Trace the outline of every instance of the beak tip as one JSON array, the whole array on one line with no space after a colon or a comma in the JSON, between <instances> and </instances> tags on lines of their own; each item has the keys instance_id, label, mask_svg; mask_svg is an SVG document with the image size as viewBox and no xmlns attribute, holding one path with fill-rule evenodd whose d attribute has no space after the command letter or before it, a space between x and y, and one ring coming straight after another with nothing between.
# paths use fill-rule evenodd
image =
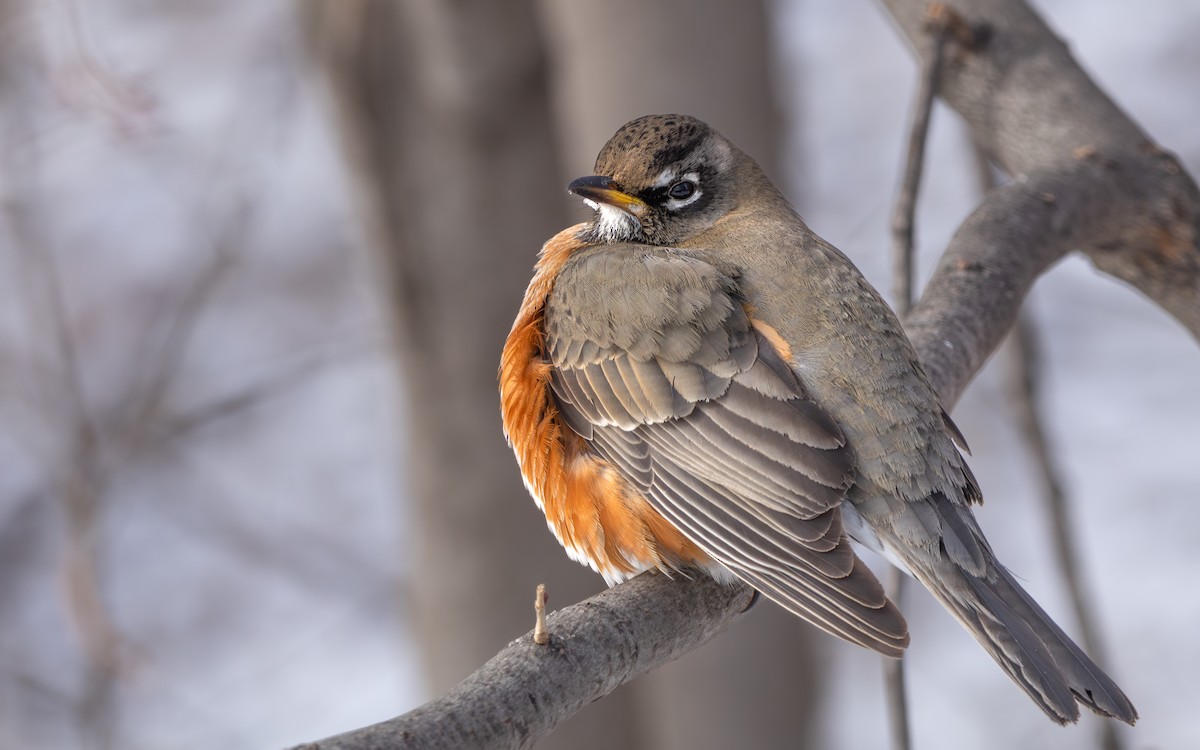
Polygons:
<instances>
[{"instance_id":1,"label":"beak tip","mask_svg":"<svg viewBox=\"0 0 1200 750\"><path fill-rule=\"evenodd\" d=\"M578 195L582 192L611 189L613 185L611 178L604 176L592 175L574 179L567 187L567 192L574 195Z\"/></svg>"}]
</instances>

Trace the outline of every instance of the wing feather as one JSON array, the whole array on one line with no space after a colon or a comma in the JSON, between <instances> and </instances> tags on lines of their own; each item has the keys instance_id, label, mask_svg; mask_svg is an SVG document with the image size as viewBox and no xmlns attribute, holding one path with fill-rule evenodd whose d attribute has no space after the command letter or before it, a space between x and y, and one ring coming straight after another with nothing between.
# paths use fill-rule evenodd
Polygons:
<instances>
[{"instance_id":1,"label":"wing feather","mask_svg":"<svg viewBox=\"0 0 1200 750\"><path fill-rule=\"evenodd\" d=\"M826 451L809 451L804 462L793 464L792 459L795 453L796 441L784 432L777 431L760 421L741 413L725 398L704 404L700 410L703 417L711 422L715 432L719 430L760 455L814 482L813 492L824 494L824 489L844 490L847 478L846 467L832 454ZM843 494L839 490L832 502L836 503Z\"/></svg>"},{"instance_id":2,"label":"wing feather","mask_svg":"<svg viewBox=\"0 0 1200 750\"><path fill-rule=\"evenodd\" d=\"M689 487L686 472L664 466L662 486L652 490L652 496L660 502L664 515L689 537L705 539L713 548L715 557L728 559L739 576L796 615L843 638L886 653L897 655L907 642L906 625L898 611L891 607L879 583L861 561L854 556L845 538L840 542L851 562L849 569L823 567L826 555L814 554L800 556L787 538L779 539L765 526L746 524L748 518L714 510L734 511L740 505L735 502L712 503L697 495L694 485Z\"/></svg>"},{"instance_id":3,"label":"wing feather","mask_svg":"<svg viewBox=\"0 0 1200 750\"><path fill-rule=\"evenodd\" d=\"M907 626L869 569L855 555L842 526L840 505L854 479L854 457L835 421L808 395L799 376L762 329L770 327L751 319L732 274L674 249L605 245L578 252L563 269L546 306L545 331L554 371L551 381L555 401L566 424L588 443L589 449L610 463L657 511L711 557L785 608L834 634L888 654L897 655L907 643Z\"/></svg>"}]
</instances>

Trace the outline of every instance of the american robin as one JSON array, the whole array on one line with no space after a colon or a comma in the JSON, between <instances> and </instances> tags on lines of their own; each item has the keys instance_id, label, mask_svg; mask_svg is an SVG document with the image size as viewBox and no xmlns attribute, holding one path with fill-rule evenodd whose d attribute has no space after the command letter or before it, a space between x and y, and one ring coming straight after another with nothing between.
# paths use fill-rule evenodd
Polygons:
<instances>
[{"instance_id":1,"label":"american robin","mask_svg":"<svg viewBox=\"0 0 1200 750\"><path fill-rule=\"evenodd\" d=\"M597 211L593 220L564 230L546 242L503 353L499 374L504 427L529 489L570 558L589 565L613 584L643 571L698 568L725 582L740 579L797 616L846 640L897 658L909 643L907 623L849 542L871 548L924 584L1043 711L1059 724L1079 719L1078 703L1132 724L1138 713L1123 693L1042 610L996 559L969 507L982 495L958 448L966 445L929 383L897 318L848 258L811 231L752 159L705 123L684 115L646 116L624 125L600 151L593 176L577 179L567 188Z\"/></svg>"}]
</instances>

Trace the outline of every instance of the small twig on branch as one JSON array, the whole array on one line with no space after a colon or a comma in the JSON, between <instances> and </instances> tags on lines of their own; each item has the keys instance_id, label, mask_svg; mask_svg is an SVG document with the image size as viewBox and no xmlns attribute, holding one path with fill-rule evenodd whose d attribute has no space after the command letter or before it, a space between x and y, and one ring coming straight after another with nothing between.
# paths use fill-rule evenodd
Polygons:
<instances>
[{"instance_id":1,"label":"small twig on branch","mask_svg":"<svg viewBox=\"0 0 1200 750\"><path fill-rule=\"evenodd\" d=\"M746 610L754 598L752 589L742 584L722 585L706 575L670 578L652 571L548 616L549 644L537 645L530 633L512 642L486 664L444 696L397 718L299 747L295 750L344 750L370 748L402 748L406 750L463 750L530 747L579 709L629 681L696 648L723 631Z\"/></svg>"},{"instance_id":2,"label":"small twig on branch","mask_svg":"<svg viewBox=\"0 0 1200 750\"><path fill-rule=\"evenodd\" d=\"M913 298L915 213L922 175L931 113L937 91L944 49L954 13L940 3L931 3L927 10L927 36L928 54L921 57L921 69L912 115L903 179L894 208L892 222L893 256L893 305L901 318L908 313ZM885 688L890 731L893 750L908 750L912 747L904 672L904 657L897 659L884 658L883 663ZM902 605L906 577L898 568L892 567L887 574L886 586L889 598L898 606Z\"/></svg>"},{"instance_id":3,"label":"small twig on branch","mask_svg":"<svg viewBox=\"0 0 1200 750\"><path fill-rule=\"evenodd\" d=\"M547 596L545 584L538 584L536 589L535 600L535 626L533 632L533 642L539 645L544 645L550 642L550 635L546 623L546 612Z\"/></svg>"}]
</instances>

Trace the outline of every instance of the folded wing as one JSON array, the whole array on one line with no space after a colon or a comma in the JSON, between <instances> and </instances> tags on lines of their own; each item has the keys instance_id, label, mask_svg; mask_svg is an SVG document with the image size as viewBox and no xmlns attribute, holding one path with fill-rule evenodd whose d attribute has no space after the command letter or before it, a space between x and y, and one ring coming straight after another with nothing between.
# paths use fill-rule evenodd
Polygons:
<instances>
[{"instance_id":1,"label":"folded wing","mask_svg":"<svg viewBox=\"0 0 1200 750\"><path fill-rule=\"evenodd\" d=\"M768 324L753 319L739 291L735 273L672 249L606 245L577 253L561 272L545 310L546 349L554 366L551 385L563 421L609 462L667 519L708 554L773 601L828 632L886 654L899 655L908 642L907 626L866 565L855 555L844 532L839 506L854 479L854 459L837 424L809 397Z\"/></svg>"}]
</instances>

